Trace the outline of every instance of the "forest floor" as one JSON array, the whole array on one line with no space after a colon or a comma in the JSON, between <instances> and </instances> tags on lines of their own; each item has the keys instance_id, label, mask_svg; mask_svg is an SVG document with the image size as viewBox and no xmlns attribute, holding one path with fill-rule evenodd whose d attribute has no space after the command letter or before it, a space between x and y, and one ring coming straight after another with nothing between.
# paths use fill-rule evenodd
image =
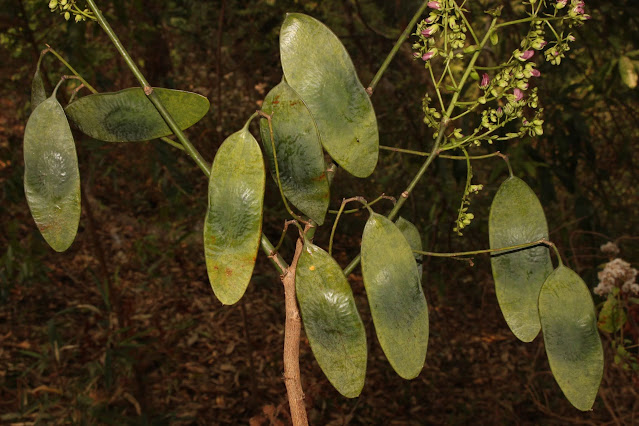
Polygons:
<instances>
[{"instance_id":1,"label":"forest floor","mask_svg":"<svg viewBox=\"0 0 639 426\"><path fill-rule=\"evenodd\" d=\"M69 252L57 255L48 249L38 260L43 272L27 282L14 286L0 308L0 424L134 424L208 425L219 424L281 425L289 422L282 363L284 308L283 288L264 255L260 254L255 274L243 301L233 306L221 306L208 285L198 227L185 231L178 221L171 223L136 218L132 212L117 210L88 196L96 228L93 232L84 212L82 229ZM376 340L358 269L349 277L367 330L369 351L366 383L360 398L346 399L336 392L321 372L303 335L300 360L306 404L312 425L519 424L636 424L638 412L637 382L612 363L608 342L605 377L592 412L580 413L562 395L549 370L541 336L527 344L515 340L500 314L489 273L463 272L439 289L429 286L429 276L425 273L424 284L430 310L430 338L426 363L420 377L406 382L393 372ZM21 210L13 217L22 235L34 235L27 210ZM107 278L117 293L106 299L104 289ZM107 270L105 275L100 259L103 254ZM347 257L337 259L345 266Z\"/></svg>"}]
</instances>

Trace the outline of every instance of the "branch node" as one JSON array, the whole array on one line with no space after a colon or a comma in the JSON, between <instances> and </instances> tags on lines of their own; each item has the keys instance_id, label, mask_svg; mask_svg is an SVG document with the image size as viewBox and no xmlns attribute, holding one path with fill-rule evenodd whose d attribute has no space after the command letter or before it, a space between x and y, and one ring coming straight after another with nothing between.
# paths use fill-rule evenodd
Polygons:
<instances>
[{"instance_id":1,"label":"branch node","mask_svg":"<svg viewBox=\"0 0 639 426\"><path fill-rule=\"evenodd\" d=\"M409 192L408 191L404 191L403 193L402 191L401 197L405 198L406 200L409 196Z\"/></svg>"},{"instance_id":2,"label":"branch node","mask_svg":"<svg viewBox=\"0 0 639 426\"><path fill-rule=\"evenodd\" d=\"M144 86L144 92L146 96L150 96L153 92L153 88L149 86Z\"/></svg>"}]
</instances>

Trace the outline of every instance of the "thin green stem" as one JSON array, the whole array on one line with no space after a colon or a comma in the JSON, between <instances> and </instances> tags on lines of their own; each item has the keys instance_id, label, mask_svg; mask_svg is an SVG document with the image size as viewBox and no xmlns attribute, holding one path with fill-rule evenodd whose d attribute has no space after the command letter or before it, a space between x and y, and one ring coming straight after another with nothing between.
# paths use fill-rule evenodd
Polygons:
<instances>
[{"instance_id":1,"label":"thin green stem","mask_svg":"<svg viewBox=\"0 0 639 426\"><path fill-rule=\"evenodd\" d=\"M461 89L460 88L458 88L458 86L453 73L450 67L451 66L447 66L447 72L449 76L451 81L451 85L455 88L456 91Z\"/></svg>"},{"instance_id":2,"label":"thin green stem","mask_svg":"<svg viewBox=\"0 0 639 426\"><path fill-rule=\"evenodd\" d=\"M445 111L445 108L441 93L439 89L439 85L436 81L431 64L429 62L428 67L429 73L435 89L438 99L440 103L441 111Z\"/></svg>"},{"instance_id":3,"label":"thin green stem","mask_svg":"<svg viewBox=\"0 0 639 426\"><path fill-rule=\"evenodd\" d=\"M512 168L507 155L503 154L502 154L498 151L497 150L498 156L502 158L506 164L509 172L509 176L512 177L514 176Z\"/></svg>"},{"instance_id":4,"label":"thin green stem","mask_svg":"<svg viewBox=\"0 0 639 426\"><path fill-rule=\"evenodd\" d=\"M446 113L442 118L437 137L431 151L426 160L406 189L401 195L394 207L388 215L388 219L392 220L398 215L399 211L406 201L411 193L434 159L439 153L439 149L444 136L445 130L449 122L449 118L460 95L461 90L469 77L475 63L483 47L487 42L495 26L497 18L493 18L490 26L480 44L479 48L472 56L459 84L459 91L455 92ZM348 264L343 272L347 276L352 272L359 263L361 259L361 254L360 254Z\"/></svg>"},{"instance_id":5,"label":"thin green stem","mask_svg":"<svg viewBox=\"0 0 639 426\"><path fill-rule=\"evenodd\" d=\"M248 128L252 121L259 116L262 116L266 118L260 111L255 111L247 120L244 125L242 129L243 130L248 130Z\"/></svg>"},{"instance_id":6,"label":"thin green stem","mask_svg":"<svg viewBox=\"0 0 639 426\"><path fill-rule=\"evenodd\" d=\"M84 12L84 11L78 8L74 3L73 8L74 8L73 12L79 15L83 16L88 19L95 20L96 20L95 16Z\"/></svg>"},{"instance_id":7,"label":"thin green stem","mask_svg":"<svg viewBox=\"0 0 639 426\"><path fill-rule=\"evenodd\" d=\"M47 49L43 50L42 54L39 60L42 60L44 53L49 52L51 53L64 65L81 81L83 86L85 87L94 94L100 93L84 79L63 57L56 51L47 44ZM180 150L184 151L184 147L180 144L166 137L162 137L160 140ZM69 103L73 100L70 98Z\"/></svg>"},{"instance_id":8,"label":"thin green stem","mask_svg":"<svg viewBox=\"0 0 639 426\"><path fill-rule=\"evenodd\" d=\"M480 105L479 102L476 101L472 103L472 106L465 111L461 113L456 116L451 118L451 121L455 121L462 117L471 112L479 105ZM460 103L459 101L458 106L460 106L461 102Z\"/></svg>"},{"instance_id":9,"label":"thin green stem","mask_svg":"<svg viewBox=\"0 0 639 426\"><path fill-rule=\"evenodd\" d=\"M176 136L187 152L205 174L210 175L210 165L206 161L186 137L171 115L166 109L150 85L116 35L106 20L97 6L94 0L87 0L87 4L95 16L99 24L106 33L144 90L145 93L163 118L171 130Z\"/></svg>"},{"instance_id":10,"label":"thin green stem","mask_svg":"<svg viewBox=\"0 0 639 426\"><path fill-rule=\"evenodd\" d=\"M390 151L408 154L427 157L430 153L405 149L386 146L381 145L378 147L382 150ZM504 156L498 151L488 154L472 156L467 157L472 160L476 160L485 159L497 156ZM439 154L438 157L441 158L456 160L466 160L466 156L461 156L447 155ZM372 205L374 202L369 203ZM333 210L328 212L334 212ZM350 211L346 211L346 213Z\"/></svg>"},{"instance_id":11,"label":"thin green stem","mask_svg":"<svg viewBox=\"0 0 639 426\"><path fill-rule=\"evenodd\" d=\"M490 66L492 67L486 66L475 66L475 70L500 70L504 68L504 67L508 65L508 63L504 63L497 66Z\"/></svg>"},{"instance_id":12,"label":"thin green stem","mask_svg":"<svg viewBox=\"0 0 639 426\"><path fill-rule=\"evenodd\" d=\"M516 25L522 23L531 22L539 20L543 20L536 16L531 16L531 17L510 21L499 24L494 27L495 30L509 26L514 25ZM556 17L549 18L551 17L547 18L542 19L547 21L553 21L561 19L562 18Z\"/></svg>"},{"instance_id":13,"label":"thin green stem","mask_svg":"<svg viewBox=\"0 0 639 426\"><path fill-rule=\"evenodd\" d=\"M284 274L288 267L289 266L279 254L275 251L273 246L267 237L263 234L262 234L260 242L261 247L263 252L265 253L280 275Z\"/></svg>"},{"instance_id":14,"label":"thin green stem","mask_svg":"<svg viewBox=\"0 0 639 426\"><path fill-rule=\"evenodd\" d=\"M552 247L555 253L558 260L559 267L564 266L562 258L560 253L558 249L554 243L548 242L549 246Z\"/></svg>"},{"instance_id":15,"label":"thin green stem","mask_svg":"<svg viewBox=\"0 0 639 426\"><path fill-rule=\"evenodd\" d=\"M369 203L366 205L371 206L375 204L383 199L389 199L393 201L393 202L397 202L396 201L393 197L386 196L385 194L382 194L374 200ZM343 211L342 214L350 214L358 212L366 208L366 206L362 206L362 207L354 209L348 210ZM340 212L337 210L328 210L328 213L334 214L338 214Z\"/></svg>"},{"instance_id":16,"label":"thin green stem","mask_svg":"<svg viewBox=\"0 0 639 426\"><path fill-rule=\"evenodd\" d=\"M185 150L207 177L210 178L210 167L193 145L188 140L181 130L175 123L147 82L105 19L93 0L87 0L87 4L94 14L100 25L107 34L119 52L146 92L150 91L149 99L151 100L158 111L178 138ZM273 252L273 246L266 236L262 232L261 241L261 247L281 275L288 269L288 265L281 256Z\"/></svg>"},{"instance_id":17,"label":"thin green stem","mask_svg":"<svg viewBox=\"0 0 639 426\"><path fill-rule=\"evenodd\" d=\"M447 73L447 72L449 65L449 59L447 58L444 62L444 70L443 70L439 80L437 83L438 88L442 83ZM445 110L445 109L446 108L442 109Z\"/></svg>"},{"instance_id":18,"label":"thin green stem","mask_svg":"<svg viewBox=\"0 0 639 426\"><path fill-rule=\"evenodd\" d=\"M462 18L473 39L475 43L475 44L479 45L480 42L477 37L472 27L466 17L462 9L463 5L465 2L461 6L457 5L457 4L456 0L454 3Z\"/></svg>"},{"instance_id":19,"label":"thin green stem","mask_svg":"<svg viewBox=\"0 0 639 426\"><path fill-rule=\"evenodd\" d=\"M536 241L522 244L499 248L491 249L486 249L462 252L444 253L430 252L417 250L413 250L414 253L428 256L437 257L451 257L468 256L472 255L499 252L505 252L529 248L540 245L544 245L550 247L554 247L553 243L545 239L541 239Z\"/></svg>"},{"instance_id":20,"label":"thin green stem","mask_svg":"<svg viewBox=\"0 0 639 426\"><path fill-rule=\"evenodd\" d=\"M284 230L283 228L282 234L278 243L273 249L272 251L275 253L277 253L281 247L281 245L282 245L288 229L288 227L292 221L285 221Z\"/></svg>"},{"instance_id":21,"label":"thin green stem","mask_svg":"<svg viewBox=\"0 0 639 426\"><path fill-rule=\"evenodd\" d=\"M51 53L66 67L78 78L85 87L93 93L96 94L99 92L83 78L64 58L54 49L47 44L47 49L43 50L43 53L47 51Z\"/></svg>"},{"instance_id":22,"label":"thin green stem","mask_svg":"<svg viewBox=\"0 0 639 426\"><path fill-rule=\"evenodd\" d=\"M368 94L371 96L386 70L397 53L400 47L408 37L420 16L422 15L428 4L428 0L425 0L412 18L383 62L367 89Z\"/></svg>"},{"instance_id":23,"label":"thin green stem","mask_svg":"<svg viewBox=\"0 0 639 426\"><path fill-rule=\"evenodd\" d=\"M560 41L561 39L561 38L554 28L550 22L546 21L545 22L546 26L548 26L551 30L552 32L555 36L557 41Z\"/></svg>"},{"instance_id":24,"label":"thin green stem","mask_svg":"<svg viewBox=\"0 0 639 426\"><path fill-rule=\"evenodd\" d=\"M62 76L59 81L56 85L52 93L52 97L55 97L57 93L57 91L62 83L67 80L67 76Z\"/></svg>"},{"instance_id":25,"label":"thin green stem","mask_svg":"<svg viewBox=\"0 0 639 426\"><path fill-rule=\"evenodd\" d=\"M343 199L332 227L329 242L328 252L331 257L332 255L332 250L335 232L336 232L337 226L342 213L347 203L355 200L355 198L351 198L349 199Z\"/></svg>"}]
</instances>

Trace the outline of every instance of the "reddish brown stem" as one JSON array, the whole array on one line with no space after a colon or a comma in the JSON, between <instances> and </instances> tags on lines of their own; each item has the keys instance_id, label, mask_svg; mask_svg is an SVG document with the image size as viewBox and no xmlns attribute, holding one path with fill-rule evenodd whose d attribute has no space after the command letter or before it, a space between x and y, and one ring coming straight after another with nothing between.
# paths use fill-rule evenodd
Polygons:
<instances>
[{"instance_id":1,"label":"reddish brown stem","mask_svg":"<svg viewBox=\"0 0 639 426\"><path fill-rule=\"evenodd\" d=\"M294 426L299 426L308 425L306 410L304 402L304 394L302 389L299 364L299 348L301 329L301 321L299 311L297 306L295 288L295 275L297 263L302 251L303 244L301 238L297 241L295 254L292 263L281 277L285 292L285 308L286 312L285 327L284 352L284 377L289 403L292 422Z\"/></svg>"}]
</instances>

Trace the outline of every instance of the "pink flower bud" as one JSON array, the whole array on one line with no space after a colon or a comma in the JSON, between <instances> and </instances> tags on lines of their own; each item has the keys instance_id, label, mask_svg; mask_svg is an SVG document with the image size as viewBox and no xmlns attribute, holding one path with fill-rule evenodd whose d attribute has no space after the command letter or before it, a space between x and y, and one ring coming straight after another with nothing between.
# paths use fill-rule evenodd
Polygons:
<instances>
[{"instance_id":1,"label":"pink flower bud","mask_svg":"<svg viewBox=\"0 0 639 426\"><path fill-rule=\"evenodd\" d=\"M488 87L488 86L490 82L490 78L488 74L486 73L485 72L482 76L480 84L480 88L484 89L484 88Z\"/></svg>"},{"instance_id":2,"label":"pink flower bud","mask_svg":"<svg viewBox=\"0 0 639 426\"><path fill-rule=\"evenodd\" d=\"M432 28L428 27L421 31L421 34L425 37L430 37L432 33Z\"/></svg>"},{"instance_id":3,"label":"pink flower bud","mask_svg":"<svg viewBox=\"0 0 639 426\"><path fill-rule=\"evenodd\" d=\"M523 52L519 57L520 60L525 61L531 58L534 54L534 50L527 50Z\"/></svg>"},{"instance_id":4,"label":"pink flower bud","mask_svg":"<svg viewBox=\"0 0 639 426\"><path fill-rule=\"evenodd\" d=\"M534 68L531 72L531 75L535 77L540 77L541 74L539 70L535 69Z\"/></svg>"},{"instance_id":5,"label":"pink flower bud","mask_svg":"<svg viewBox=\"0 0 639 426\"><path fill-rule=\"evenodd\" d=\"M424 53L422 57L422 60L427 61L431 59L434 55L434 51L429 51L425 53Z\"/></svg>"},{"instance_id":6,"label":"pink flower bud","mask_svg":"<svg viewBox=\"0 0 639 426\"><path fill-rule=\"evenodd\" d=\"M429 2L428 2L427 6L432 9L440 10L441 8L441 6L439 2L437 1L431 1Z\"/></svg>"},{"instance_id":7,"label":"pink flower bud","mask_svg":"<svg viewBox=\"0 0 639 426\"><path fill-rule=\"evenodd\" d=\"M515 88L513 93L515 97L515 101L519 101L523 99L523 93L520 89L516 88Z\"/></svg>"}]
</instances>

